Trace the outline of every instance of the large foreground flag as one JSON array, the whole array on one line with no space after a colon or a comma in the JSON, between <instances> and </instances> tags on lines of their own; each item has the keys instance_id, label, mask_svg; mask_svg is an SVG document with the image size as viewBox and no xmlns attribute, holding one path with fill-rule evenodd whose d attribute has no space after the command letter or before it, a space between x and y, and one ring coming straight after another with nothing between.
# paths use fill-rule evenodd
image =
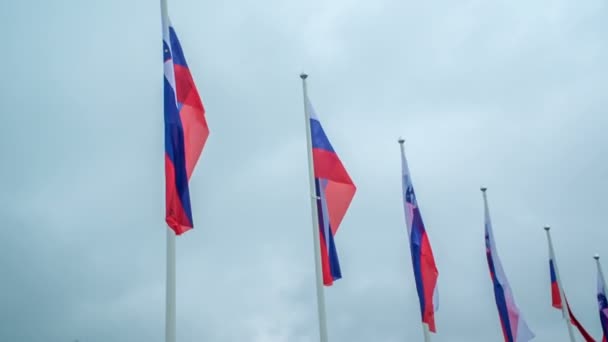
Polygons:
<instances>
[{"instance_id":1,"label":"large foreground flag","mask_svg":"<svg viewBox=\"0 0 608 342\"><path fill-rule=\"evenodd\" d=\"M486 188L482 188L484 202L485 224L485 235L486 253L491 279L493 283L496 304L500 320L505 342L523 342L532 340L535 336L526 323L516 304L505 273L498 255L493 234L486 193Z\"/></svg>"},{"instance_id":2,"label":"large foreground flag","mask_svg":"<svg viewBox=\"0 0 608 342\"><path fill-rule=\"evenodd\" d=\"M551 257L549 261L550 270L551 288L552 306L557 309L563 310L562 302L560 294L559 284L558 283L553 259ZM586 331L582 325L576 318L571 310L571 309L567 300L565 298L567 310L570 321L578 330L585 340L587 342L595 342L592 336Z\"/></svg>"},{"instance_id":3,"label":"large foreground flag","mask_svg":"<svg viewBox=\"0 0 608 342\"><path fill-rule=\"evenodd\" d=\"M438 309L438 302L437 285L438 273L430 243L421 215L414 189L403 145L404 140L400 139L399 142L401 146L402 178L403 201L411 254L415 279L420 305L422 320L423 323L427 324L431 332L436 332L434 314Z\"/></svg>"},{"instance_id":4,"label":"large foreground flag","mask_svg":"<svg viewBox=\"0 0 608 342\"><path fill-rule=\"evenodd\" d=\"M323 282L325 286L331 286L334 281L342 277L334 238L356 191L356 187L350 177L331 144L321 125L318 117L309 99L305 98L306 105L310 114L310 121L313 165L314 169L314 179L317 204Z\"/></svg>"},{"instance_id":5,"label":"large foreground flag","mask_svg":"<svg viewBox=\"0 0 608 342\"><path fill-rule=\"evenodd\" d=\"M606 286L601 270L599 262L599 258L600 257L596 256L598 270L597 281L597 298L599 310L600 321L602 329L603 335L602 342L608 342L608 302L606 292Z\"/></svg>"},{"instance_id":6,"label":"large foreground flag","mask_svg":"<svg viewBox=\"0 0 608 342\"><path fill-rule=\"evenodd\" d=\"M163 17L164 88L165 155L166 201L166 221L169 226L178 236L193 227L193 223L188 183L190 178L208 137L209 131L205 116L205 111L175 31L168 18Z\"/></svg>"}]
</instances>

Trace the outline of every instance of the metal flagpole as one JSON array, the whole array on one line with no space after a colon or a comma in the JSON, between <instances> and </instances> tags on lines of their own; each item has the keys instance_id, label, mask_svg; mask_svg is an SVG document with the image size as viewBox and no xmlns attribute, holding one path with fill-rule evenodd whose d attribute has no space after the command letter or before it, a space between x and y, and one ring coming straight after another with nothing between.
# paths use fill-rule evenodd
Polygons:
<instances>
[{"instance_id":1,"label":"metal flagpole","mask_svg":"<svg viewBox=\"0 0 608 342\"><path fill-rule=\"evenodd\" d=\"M423 333L424 339L425 342L429 342L431 341L431 337L429 327L427 323L422 322ZM398 142L400 145L401 154L403 159L401 160L405 160L405 152L404 145L405 141L403 138L399 138ZM408 240L412 238L408 237ZM403 165L402 168L404 167ZM404 191L406 190L405 188Z\"/></svg>"},{"instance_id":2,"label":"metal flagpole","mask_svg":"<svg viewBox=\"0 0 608 342\"><path fill-rule=\"evenodd\" d=\"M431 340L431 338L428 324L424 323L422 323L423 327L424 337L424 341L426 342L430 342Z\"/></svg>"},{"instance_id":3,"label":"metal flagpole","mask_svg":"<svg viewBox=\"0 0 608 342\"><path fill-rule=\"evenodd\" d=\"M311 203L311 211L313 227L313 238L316 276L316 284L318 308L319 331L320 335L320 342L328 342L324 294L322 268L320 256L321 251L320 249L319 226L317 208L317 199L314 181L314 169L312 155L311 128L310 119L310 113L308 109L308 100L306 80L308 75L303 73L299 76L302 80L304 103L304 108L306 132L309 176Z\"/></svg>"},{"instance_id":4,"label":"metal flagpole","mask_svg":"<svg viewBox=\"0 0 608 342\"><path fill-rule=\"evenodd\" d=\"M174 232L167 226L167 257L166 264L167 262L166 279L166 321L165 342L176 342L176 260L175 245L176 237Z\"/></svg>"},{"instance_id":5,"label":"metal flagpole","mask_svg":"<svg viewBox=\"0 0 608 342\"><path fill-rule=\"evenodd\" d=\"M604 276L600 262L600 258L599 254L595 254L593 258L597 261L596 262L598 273L602 282L603 286L606 286L606 282Z\"/></svg>"},{"instance_id":6,"label":"metal flagpole","mask_svg":"<svg viewBox=\"0 0 608 342\"><path fill-rule=\"evenodd\" d=\"M561 301L562 305L562 312L568 328L569 337L571 342L576 342L573 331L570 316L568 310L567 304L562 286L561 279L559 273L554 251L551 237L550 232L550 226L545 226L544 228L546 232L550 257L552 261L560 296Z\"/></svg>"},{"instance_id":7,"label":"metal flagpole","mask_svg":"<svg viewBox=\"0 0 608 342\"><path fill-rule=\"evenodd\" d=\"M171 228L167 227L166 264L166 311L165 342L176 342L176 254L175 249L176 236ZM161 0L161 15L163 36L168 37L169 22L167 4L167 0Z\"/></svg>"}]
</instances>

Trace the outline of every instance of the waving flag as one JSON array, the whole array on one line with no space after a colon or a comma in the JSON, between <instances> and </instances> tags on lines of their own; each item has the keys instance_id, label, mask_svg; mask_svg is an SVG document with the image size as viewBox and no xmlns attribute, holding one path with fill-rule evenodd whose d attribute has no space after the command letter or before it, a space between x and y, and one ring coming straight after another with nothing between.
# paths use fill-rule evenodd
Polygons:
<instances>
[{"instance_id":1,"label":"waving flag","mask_svg":"<svg viewBox=\"0 0 608 342\"><path fill-rule=\"evenodd\" d=\"M317 209L320 235L321 259L323 275L323 282L325 286L331 286L334 281L342 277L334 238L356 191L356 187L350 177L336 153L325 133L314 109L308 98L305 98L310 115L311 137L315 187L317 202Z\"/></svg>"},{"instance_id":2,"label":"waving flag","mask_svg":"<svg viewBox=\"0 0 608 342\"><path fill-rule=\"evenodd\" d=\"M553 258L550 258L549 263L550 269L551 289L552 305L554 308L562 310L562 302L560 294L559 286L556 275ZM576 318L572 312L567 299L565 299L566 303L567 311L571 322L578 330L585 340L587 342L595 342L592 336L586 331L582 325Z\"/></svg>"},{"instance_id":3,"label":"waving flag","mask_svg":"<svg viewBox=\"0 0 608 342\"><path fill-rule=\"evenodd\" d=\"M486 194L486 188L482 188L484 202L485 220L485 235L486 253L491 279L493 283L496 304L498 311L505 342L523 342L532 340L535 336L528 327L516 304L505 273L498 255L493 235L492 227Z\"/></svg>"},{"instance_id":4,"label":"waving flag","mask_svg":"<svg viewBox=\"0 0 608 342\"><path fill-rule=\"evenodd\" d=\"M209 131L205 117L205 111L189 69L176 33L169 20L163 16L164 85L165 156L166 204L166 221L169 226L178 236L193 227L193 223L188 183L190 178L208 137Z\"/></svg>"},{"instance_id":5,"label":"waving flag","mask_svg":"<svg viewBox=\"0 0 608 342\"><path fill-rule=\"evenodd\" d=\"M410 245L414 273L420 305L422 320L423 323L427 324L431 332L436 332L434 314L438 309L438 302L437 285L438 273L430 243L420 212L413 185L403 146L404 140L400 139L401 150L403 195L406 223Z\"/></svg>"},{"instance_id":6,"label":"waving flag","mask_svg":"<svg viewBox=\"0 0 608 342\"><path fill-rule=\"evenodd\" d=\"M597 281L597 298L599 310L600 321L602 329L603 335L602 342L608 342L608 302L606 294L606 286L601 270L599 262L599 258L600 257L596 256L598 272Z\"/></svg>"}]
</instances>

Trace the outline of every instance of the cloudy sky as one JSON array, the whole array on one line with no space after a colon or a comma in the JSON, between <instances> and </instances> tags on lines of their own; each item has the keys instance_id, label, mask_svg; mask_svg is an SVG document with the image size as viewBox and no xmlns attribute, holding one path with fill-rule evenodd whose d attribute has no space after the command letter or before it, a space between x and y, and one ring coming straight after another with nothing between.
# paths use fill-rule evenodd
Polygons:
<instances>
[{"instance_id":1,"label":"cloudy sky","mask_svg":"<svg viewBox=\"0 0 608 342\"><path fill-rule=\"evenodd\" d=\"M498 249L519 306L540 342L567 341L567 333L559 312L551 308L546 242L542 226L550 223L564 287L574 311L595 337L601 334L595 298L596 275L592 255L596 252L607 256L608 135L608 65L608 4L605 0L497 1L312 0L224 1L169 0L169 10L206 108L211 134L190 184L195 227L177 242L178 341L318 341L310 211L300 72L309 72L309 94L334 145L359 189L336 238L344 277L326 292L330 341L421 341L422 332L402 209L398 136L403 136L417 194L439 268L440 309L437 315L437 342L488 342L502 339L484 252L482 197L478 186L487 186ZM14 0L1 4L0 27L4 33L0 87L0 153L2 157L0 204L0 341L34 342L164 341L165 252L161 25L158 1Z\"/></svg>"}]
</instances>

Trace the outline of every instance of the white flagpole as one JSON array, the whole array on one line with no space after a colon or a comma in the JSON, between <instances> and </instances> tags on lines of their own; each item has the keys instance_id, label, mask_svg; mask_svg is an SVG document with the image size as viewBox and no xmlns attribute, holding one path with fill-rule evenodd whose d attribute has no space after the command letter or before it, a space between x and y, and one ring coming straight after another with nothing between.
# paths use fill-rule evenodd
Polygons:
<instances>
[{"instance_id":1,"label":"white flagpole","mask_svg":"<svg viewBox=\"0 0 608 342\"><path fill-rule=\"evenodd\" d=\"M176 236L172 229L167 226L166 265L166 309L165 342L176 342L176 257L175 246ZM167 4L167 0L161 0L161 15L163 35L168 36L167 32L169 23Z\"/></svg>"},{"instance_id":2,"label":"white flagpole","mask_svg":"<svg viewBox=\"0 0 608 342\"><path fill-rule=\"evenodd\" d=\"M425 342L429 342L431 341L431 337L429 327L426 323L422 322L423 333L424 339ZM400 145L402 160L406 160L405 153L404 145L405 141L403 138L399 138L398 142ZM402 168L405 168L405 165L402 165ZM412 237L408 237L408 242L409 240ZM404 191L406 190L405 188Z\"/></svg>"},{"instance_id":3,"label":"white flagpole","mask_svg":"<svg viewBox=\"0 0 608 342\"><path fill-rule=\"evenodd\" d=\"M568 328L569 337L571 342L576 342L568 310L564 292L562 285L554 250L550 233L550 226L545 226L544 228L546 232L550 257L553 262L553 266L559 291L561 301L562 305L562 312Z\"/></svg>"},{"instance_id":4,"label":"white flagpole","mask_svg":"<svg viewBox=\"0 0 608 342\"><path fill-rule=\"evenodd\" d=\"M428 324L424 323L422 323L423 327L424 337L424 341L426 342L430 342L431 340L431 338Z\"/></svg>"},{"instance_id":5,"label":"white flagpole","mask_svg":"<svg viewBox=\"0 0 608 342\"><path fill-rule=\"evenodd\" d=\"M602 282L602 286L606 286L606 282L604 276L600 262L600 258L599 254L595 254L594 257L594 258L596 261L597 268L599 276Z\"/></svg>"},{"instance_id":6,"label":"white flagpole","mask_svg":"<svg viewBox=\"0 0 608 342\"><path fill-rule=\"evenodd\" d=\"M175 245L176 237L174 232L167 226L167 237L166 284L166 321L165 342L176 342L176 260Z\"/></svg>"},{"instance_id":7,"label":"white flagpole","mask_svg":"<svg viewBox=\"0 0 608 342\"><path fill-rule=\"evenodd\" d=\"M309 176L311 203L311 212L313 227L313 238L316 276L316 284L318 308L319 331L320 335L320 342L328 342L324 294L322 268L320 256L320 249L319 226L317 208L317 199L314 181L314 169L312 155L312 150L310 116L307 103L308 99L306 80L309 75L302 73L300 76L302 80L304 103L304 109L306 130Z\"/></svg>"}]
</instances>

